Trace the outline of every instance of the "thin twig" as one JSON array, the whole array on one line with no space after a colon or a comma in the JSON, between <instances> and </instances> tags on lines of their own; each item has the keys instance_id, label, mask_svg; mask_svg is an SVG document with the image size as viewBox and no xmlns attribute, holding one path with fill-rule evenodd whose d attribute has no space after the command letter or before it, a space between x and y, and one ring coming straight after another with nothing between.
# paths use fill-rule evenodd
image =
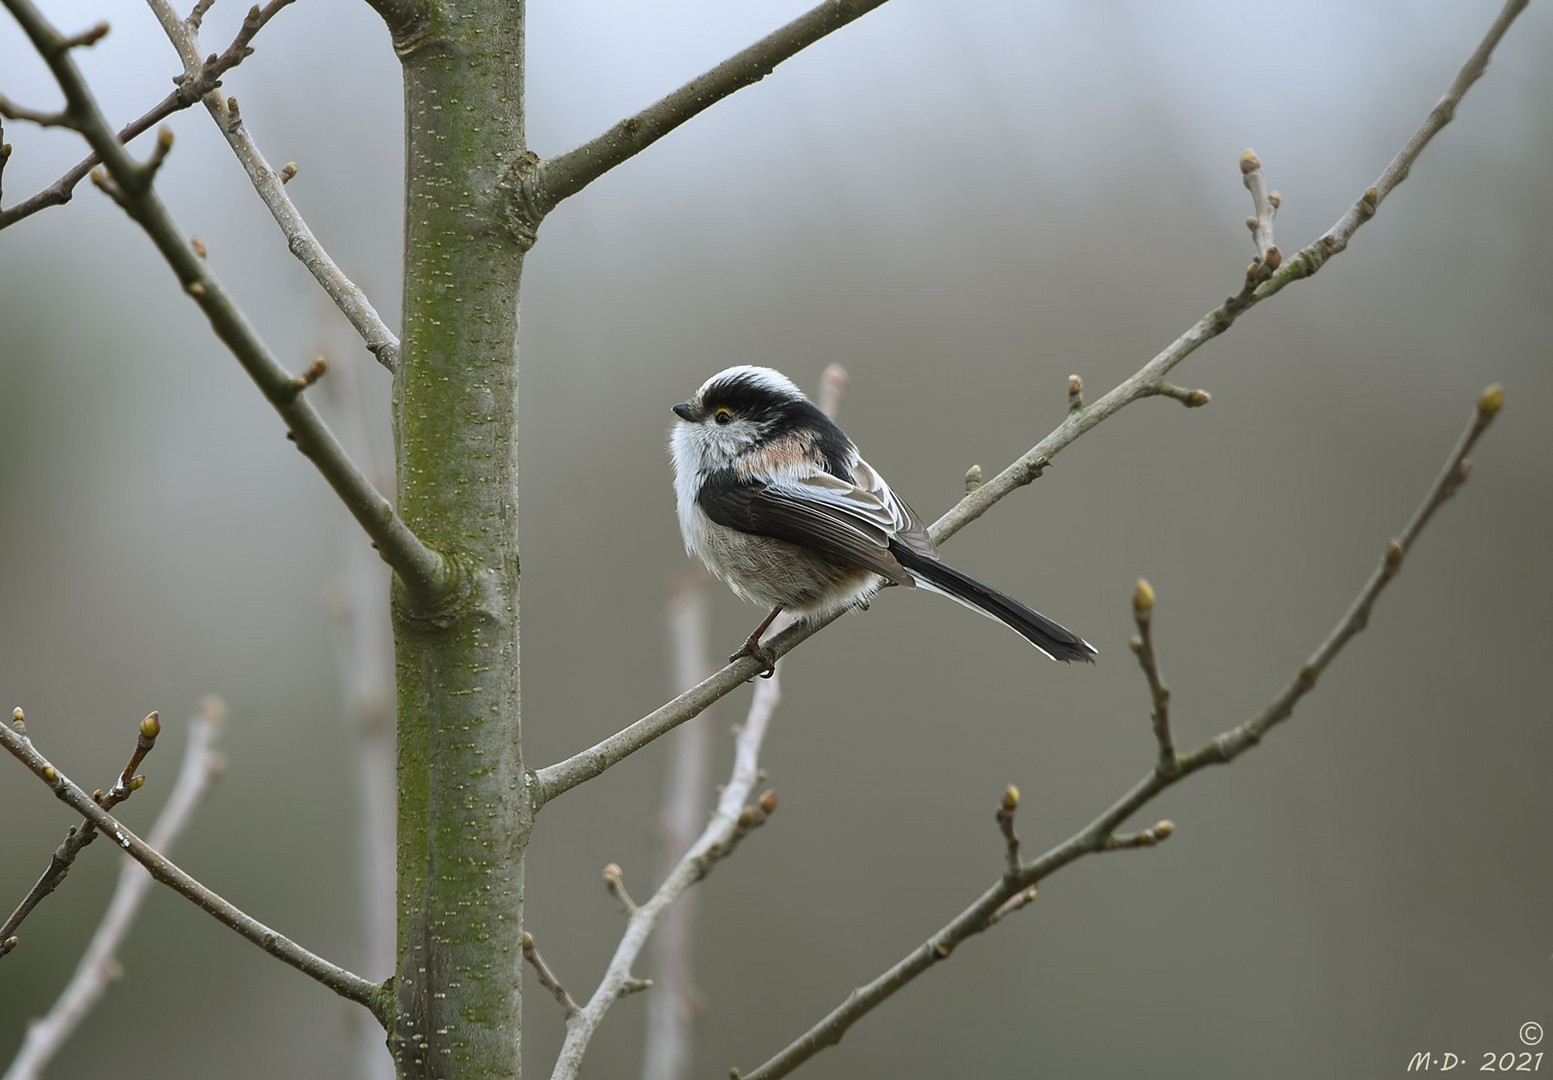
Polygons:
<instances>
[{"instance_id":1,"label":"thin twig","mask_svg":"<svg viewBox=\"0 0 1553 1080\"><path fill-rule=\"evenodd\" d=\"M1402 564L1404 554L1437 509L1454 493L1470 472L1466 456L1502 406L1504 392L1494 385L1483 393L1464 434L1399 538L1390 542L1379 566L1362 588L1346 614L1282 691L1259 713L1179 759L1178 768L1168 776L1152 768L1132 789L1082 830L1019 869L1016 875L1005 873L972 904L881 975L850 993L846 1000L763 1065L748 1074L731 1073L743 1080L770 1080L785 1076L824 1048L836 1044L854 1023L934 964L948 957L959 943L983 931L1034 897L1035 886L1077 859L1093 853L1153 846L1173 832L1174 826L1167 820L1139 833L1117 834L1116 828L1160 793L1207 765L1227 763L1259 743L1273 726L1291 716L1299 700L1314 687L1318 676L1366 624L1377 598Z\"/></svg>"},{"instance_id":2,"label":"thin twig","mask_svg":"<svg viewBox=\"0 0 1553 1080\"><path fill-rule=\"evenodd\" d=\"M15 932L36 906L62 883L80 852L97 838L97 829L89 819L71 827L64 840L52 855L48 867L0 928L0 957L9 954L19 942ZM96 791L93 797L106 811L125 800L142 785L144 777L136 775L136 770L153 748L161 729L158 713L152 711L137 727L137 741L126 766L108 792ZM13 722L19 734L25 738L25 718L21 708L13 711Z\"/></svg>"},{"instance_id":3,"label":"thin twig","mask_svg":"<svg viewBox=\"0 0 1553 1080\"><path fill-rule=\"evenodd\" d=\"M1245 222L1252 235L1256 258L1271 271L1276 270L1281 260L1273 238L1273 224L1276 213L1281 204L1281 198L1277 192L1270 192L1267 187L1260 160L1253 151L1248 150L1241 156L1241 167L1244 184L1251 196L1253 204L1253 215Z\"/></svg>"},{"instance_id":4,"label":"thin twig","mask_svg":"<svg viewBox=\"0 0 1553 1080\"><path fill-rule=\"evenodd\" d=\"M522 951L524 959L533 967L540 985L551 992L561 1006L565 1015L569 1019L580 1011L580 1007L566 990L538 952L532 935L525 932L522 937Z\"/></svg>"},{"instance_id":5,"label":"thin twig","mask_svg":"<svg viewBox=\"0 0 1553 1080\"><path fill-rule=\"evenodd\" d=\"M3 178L4 170L12 152L12 145L4 142L4 129L3 118L0 118L0 197L3 197Z\"/></svg>"},{"instance_id":6,"label":"thin twig","mask_svg":"<svg viewBox=\"0 0 1553 1080\"><path fill-rule=\"evenodd\" d=\"M603 869L602 878L606 889L620 904L624 913L628 916L632 915L637 911L638 906L626 890L623 879L623 871L618 864L610 863Z\"/></svg>"},{"instance_id":7,"label":"thin twig","mask_svg":"<svg viewBox=\"0 0 1553 1080\"><path fill-rule=\"evenodd\" d=\"M289 250L300 260L363 339L367 347L390 372L398 368L400 341L378 314L363 291L341 270L316 237L284 188L289 176L271 167L235 109L235 102L211 88L202 94L204 104L249 176L251 182L285 236ZM178 17L167 0L148 0L155 16L183 62L187 79L193 81L203 69L196 24L191 25ZM272 0L260 13L259 26L292 0ZM296 170L293 162L287 166L293 176Z\"/></svg>"},{"instance_id":8,"label":"thin twig","mask_svg":"<svg viewBox=\"0 0 1553 1080\"><path fill-rule=\"evenodd\" d=\"M589 1042L613 1002L633 988L631 968L661 916L677 898L698 881L750 831L764 821L776 804L775 794L767 792L754 805L745 805L759 777L758 754L772 715L780 699L780 674L760 683L755 690L748 715L736 740L733 772L704 831L648 901L632 909L627 927L601 982L586 1004L568 1020L566 1037L552 1074L552 1080L571 1080L577 1076Z\"/></svg>"},{"instance_id":9,"label":"thin twig","mask_svg":"<svg viewBox=\"0 0 1553 1080\"><path fill-rule=\"evenodd\" d=\"M116 136L119 142L126 144L175 113L190 107L220 85L222 77L252 53L251 42L258 31L282 8L294 0L273 0L263 8L255 7L244 21L233 41L222 53L211 55L198 65L198 71L191 76L187 71L175 79L178 87L141 116L120 129ZM102 159L94 152L74 166L51 184L28 198L0 212L0 231L43 209L70 201L76 187ZM190 15L196 27L199 21Z\"/></svg>"},{"instance_id":10,"label":"thin twig","mask_svg":"<svg viewBox=\"0 0 1553 1080\"><path fill-rule=\"evenodd\" d=\"M193 250L150 185L143 166L136 163L110 129L57 30L38 11L31 0L3 0L48 65L65 95L71 126L80 132L100 155L127 211L140 224L223 341L288 425L290 437L320 471L418 602L439 600L455 583L441 555L424 544L395 513L390 503L362 473L304 395L295 392L295 380L271 352L205 263Z\"/></svg>"},{"instance_id":11,"label":"thin twig","mask_svg":"<svg viewBox=\"0 0 1553 1080\"><path fill-rule=\"evenodd\" d=\"M1175 828L1174 823L1167 819L1158 822L1150 828L1131 833L1115 833L1106 839L1100 850L1109 851L1134 849L1154 846L1173 835Z\"/></svg>"},{"instance_id":12,"label":"thin twig","mask_svg":"<svg viewBox=\"0 0 1553 1080\"><path fill-rule=\"evenodd\" d=\"M73 975L47 1014L29 1024L22 1046L2 1080L35 1080L118 974L115 957L154 881L134 860L125 859L110 903ZM214 749L221 703L211 698L191 717L188 741L179 773L147 841L163 853L169 850L220 771L222 761Z\"/></svg>"},{"instance_id":13,"label":"thin twig","mask_svg":"<svg viewBox=\"0 0 1553 1080\"><path fill-rule=\"evenodd\" d=\"M1157 395L1169 397L1180 402L1188 408L1195 408L1208 404L1211 400L1211 395L1206 390L1181 388L1163 381L1158 385Z\"/></svg>"},{"instance_id":14,"label":"thin twig","mask_svg":"<svg viewBox=\"0 0 1553 1080\"><path fill-rule=\"evenodd\" d=\"M92 800L88 794L62 774L33 747L30 741L0 722L0 745L50 787L58 798L83 816L150 872L151 876L181 895L244 938L343 997L368 1007L386 1027L391 1021L392 999L382 993L382 987L335 965L309 951L250 916L190 876Z\"/></svg>"},{"instance_id":15,"label":"thin twig","mask_svg":"<svg viewBox=\"0 0 1553 1080\"><path fill-rule=\"evenodd\" d=\"M995 818L1005 842L1005 875L1016 876L1021 869L1020 852L1020 843L1015 828L1015 817L1020 801L1020 793L1018 788L1011 784L1006 787L999 805Z\"/></svg>"},{"instance_id":16,"label":"thin twig","mask_svg":"<svg viewBox=\"0 0 1553 1080\"><path fill-rule=\"evenodd\" d=\"M786 59L883 4L885 0L827 0L689 82L662 99L581 146L536 165L521 162L511 180L516 196L515 214L531 234L555 206L715 103L765 77Z\"/></svg>"},{"instance_id":17,"label":"thin twig","mask_svg":"<svg viewBox=\"0 0 1553 1080\"><path fill-rule=\"evenodd\" d=\"M1207 314L1133 374L1091 404L1071 413L1049 434L995 477L978 485L930 527L929 533L940 545L1011 493L1035 481L1062 450L1129 404L1157 394L1166 374L1206 343L1229 329L1241 313L1292 283L1315 274L1331 256L1345 249L1354 232L1373 216L1375 207L1402 181L1426 145L1450 119L1463 94L1482 73L1493 48L1529 0L1510 0L1445 95L1371 189L1321 239L1284 263L1273 277L1244 297L1232 297ZM604 772L737 688L763 670L760 662L745 656L633 723L591 747L534 773L541 804ZM796 625L762 642L762 648L775 661L843 614Z\"/></svg>"},{"instance_id":18,"label":"thin twig","mask_svg":"<svg viewBox=\"0 0 1553 1080\"><path fill-rule=\"evenodd\" d=\"M1151 720L1158 748L1157 769L1167 776L1177 768L1177 759L1169 719L1170 690L1163 684L1152 640L1151 626L1155 595L1153 588L1145 579L1140 578L1136 585L1133 602L1134 618L1139 633L1131 640L1132 649L1137 656L1149 687L1152 707Z\"/></svg>"}]
</instances>

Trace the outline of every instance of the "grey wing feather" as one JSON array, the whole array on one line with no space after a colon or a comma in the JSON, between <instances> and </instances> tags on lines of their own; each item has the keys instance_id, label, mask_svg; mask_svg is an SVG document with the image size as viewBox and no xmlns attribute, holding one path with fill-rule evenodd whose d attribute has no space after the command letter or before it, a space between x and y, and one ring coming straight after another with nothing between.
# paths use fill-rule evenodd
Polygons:
<instances>
[{"instance_id":1,"label":"grey wing feather","mask_svg":"<svg viewBox=\"0 0 1553 1080\"><path fill-rule=\"evenodd\" d=\"M888 551L899 512L873 494L829 474L819 472L764 482L741 482L730 476L710 480L703 487L698 501L714 522L745 532L777 538L808 547L872 571L899 585L914 586L914 579Z\"/></svg>"},{"instance_id":2,"label":"grey wing feather","mask_svg":"<svg viewBox=\"0 0 1553 1080\"><path fill-rule=\"evenodd\" d=\"M921 555L936 558L938 552L923 523L911 507L898 497L878 473L862 457L857 457L851 468L856 490L865 492L890 515L889 529L898 542Z\"/></svg>"}]
</instances>

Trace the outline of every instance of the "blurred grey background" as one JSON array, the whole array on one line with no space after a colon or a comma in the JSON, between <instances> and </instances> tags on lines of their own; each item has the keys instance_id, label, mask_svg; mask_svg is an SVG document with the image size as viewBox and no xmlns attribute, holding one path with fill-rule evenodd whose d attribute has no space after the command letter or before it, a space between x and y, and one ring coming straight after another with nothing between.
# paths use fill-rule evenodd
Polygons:
<instances>
[{"instance_id":1,"label":"blurred grey background","mask_svg":"<svg viewBox=\"0 0 1553 1080\"><path fill-rule=\"evenodd\" d=\"M1082 827L1152 765L1146 689L1127 646L1133 580L1157 586L1156 636L1184 748L1242 720L1276 692L1333 624L1430 483L1486 383L1503 381L1509 401L1465 488L1429 529L1372 620L1290 722L1246 758L1173 789L1134 824L1173 818L1179 831L1164 847L1082 861L1048 882L1034 906L953 954L811 1065L804 1076L1394 1076L1416 1052L1518 1052L1523 1021L1553 1025L1549 648L1553 376L1549 373L1553 19L1539 3L1514 28L1456 118L1346 255L1245 318L1171 377L1214 394L1205 410L1148 400L1106 423L948 547L951 560L1081 631L1103 654L1094 670L1050 665L997 625L934 598L892 592L783 663L785 697L764 757L782 809L700 887L701 1076L752 1067L956 913L1001 872L993 809L1005 783L1022 787L1021 832L1032 854ZM1251 253L1236 155L1254 146L1284 199L1277 238L1291 252L1334 222L1411 134L1498 11L1497 2L936 4L894 0L695 120L555 212L527 266L523 307L524 728L529 762L547 765L647 712L669 693L665 587L684 567L663 449L671 405L727 363L768 363L810 387L831 360L853 376L839 417L873 463L930 519L957 499L968 465L998 470L1061 420L1070 371L1097 397L1235 289ZM226 776L175 852L179 863L261 919L348 965L362 957L351 877L357 822L325 594L359 535L133 225L86 184L75 199L0 236L0 705L23 704L39 747L88 788L111 779L144 712L160 708L170 728L124 818L145 829L172 779L187 714L207 691L227 698ZM348 1069L350 1008L159 889L122 954L124 974L50 1075L335 1076ZM301 163L290 191L337 259L397 323L402 159L399 74L386 33L365 5L304 2L280 15L226 84L271 160ZM635 3L530 4L530 137L542 156L570 149L803 9L795 4ZM598 873L618 861L638 898L650 892L665 743L546 809L528 863L529 926L574 994L590 993L623 925ZM336 331L208 117L195 109L172 121L179 139L159 185L280 356L299 369ZM22 947L0 964L0 1061L68 978L118 869L99 844L25 926ZM81 61L117 123L157 101L178 64L138 5L52 3L69 30L107 16L114 33ZM31 776L0 761L0 906L21 897L72 820ZM7 205L47 183L82 154L76 136L8 123ZM588 1076L635 1076L645 1004L619 1002L591 1052ZM10 21L0 22L0 92L42 108L58 98ZM563 1029L555 1005L529 981L528 1069L546 1076ZM760 614L717 592L714 642L732 648ZM709 714L723 774L747 689ZM243 10L223 2L209 16L204 47L223 48ZM383 393L388 379L362 350L330 348Z\"/></svg>"}]
</instances>

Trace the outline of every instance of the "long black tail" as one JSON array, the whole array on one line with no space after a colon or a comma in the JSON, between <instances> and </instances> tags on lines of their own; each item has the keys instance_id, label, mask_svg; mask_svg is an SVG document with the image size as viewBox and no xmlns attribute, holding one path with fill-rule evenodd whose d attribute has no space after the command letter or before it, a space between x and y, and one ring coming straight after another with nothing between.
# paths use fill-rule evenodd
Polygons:
<instances>
[{"instance_id":1,"label":"long black tail","mask_svg":"<svg viewBox=\"0 0 1553 1080\"><path fill-rule=\"evenodd\" d=\"M1016 600L937 560L914 551L899 543L891 542L890 552L922 586L945 595L1009 626L1053 660L1093 662L1098 652L1079 636Z\"/></svg>"}]
</instances>

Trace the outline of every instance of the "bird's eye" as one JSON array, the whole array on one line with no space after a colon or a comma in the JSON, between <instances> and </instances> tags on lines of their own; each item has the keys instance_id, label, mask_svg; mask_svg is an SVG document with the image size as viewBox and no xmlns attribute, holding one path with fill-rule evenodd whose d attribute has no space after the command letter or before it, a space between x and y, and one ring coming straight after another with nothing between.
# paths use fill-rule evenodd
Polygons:
<instances>
[{"instance_id":1,"label":"bird's eye","mask_svg":"<svg viewBox=\"0 0 1553 1080\"><path fill-rule=\"evenodd\" d=\"M717 424L721 425L725 425L731 422L732 418L732 414L730 410L726 408L718 408L714 414L714 419Z\"/></svg>"}]
</instances>

